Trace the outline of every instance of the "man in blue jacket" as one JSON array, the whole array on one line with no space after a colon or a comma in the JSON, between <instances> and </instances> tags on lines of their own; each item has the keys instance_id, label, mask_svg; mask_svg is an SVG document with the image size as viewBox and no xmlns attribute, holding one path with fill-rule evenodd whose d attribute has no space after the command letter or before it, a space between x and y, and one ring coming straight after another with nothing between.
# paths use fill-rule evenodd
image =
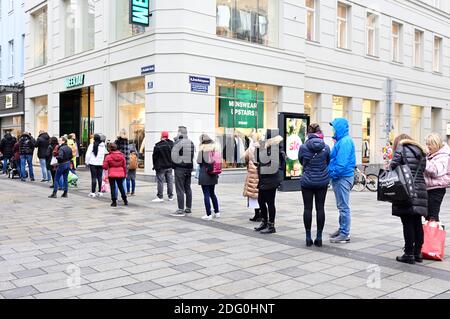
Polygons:
<instances>
[{"instance_id":1,"label":"man in blue jacket","mask_svg":"<svg viewBox=\"0 0 450 319\"><path fill-rule=\"evenodd\" d=\"M343 118L336 118L331 124L334 130L334 138L336 142L331 154L329 169L329 173L332 180L332 186L334 191L339 212L339 222L340 226L339 230L332 234L330 239L331 243L350 243L351 214L349 205L350 193L354 183L354 172L356 165L355 145L352 139L349 135L349 123L347 119Z\"/></svg>"}]
</instances>

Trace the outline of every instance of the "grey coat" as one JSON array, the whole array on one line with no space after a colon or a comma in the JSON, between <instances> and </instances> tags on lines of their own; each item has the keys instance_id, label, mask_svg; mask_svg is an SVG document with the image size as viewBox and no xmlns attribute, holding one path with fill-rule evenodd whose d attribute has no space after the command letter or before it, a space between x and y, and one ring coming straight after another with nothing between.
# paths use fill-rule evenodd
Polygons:
<instances>
[{"instance_id":1,"label":"grey coat","mask_svg":"<svg viewBox=\"0 0 450 319\"><path fill-rule=\"evenodd\" d=\"M197 158L197 162L200 168L199 175L199 185L206 186L217 185L219 177L218 175L214 175L208 174L209 160L208 162L209 157L208 153L215 151L218 149L216 144L212 141L207 143L200 145L198 154Z\"/></svg>"}]
</instances>

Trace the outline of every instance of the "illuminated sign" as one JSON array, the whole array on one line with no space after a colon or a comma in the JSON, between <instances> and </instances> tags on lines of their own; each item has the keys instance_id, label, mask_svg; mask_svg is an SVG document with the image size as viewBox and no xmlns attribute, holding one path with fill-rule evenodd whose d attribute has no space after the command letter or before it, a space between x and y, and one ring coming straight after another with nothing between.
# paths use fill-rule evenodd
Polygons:
<instances>
[{"instance_id":1,"label":"illuminated sign","mask_svg":"<svg viewBox=\"0 0 450 319\"><path fill-rule=\"evenodd\" d=\"M85 75L83 74L79 75L76 75L65 79L65 87L67 88L71 88L84 85Z\"/></svg>"},{"instance_id":2,"label":"illuminated sign","mask_svg":"<svg viewBox=\"0 0 450 319\"><path fill-rule=\"evenodd\" d=\"M149 4L149 0L130 0L130 24L139 25L143 26L148 27L150 23Z\"/></svg>"}]
</instances>

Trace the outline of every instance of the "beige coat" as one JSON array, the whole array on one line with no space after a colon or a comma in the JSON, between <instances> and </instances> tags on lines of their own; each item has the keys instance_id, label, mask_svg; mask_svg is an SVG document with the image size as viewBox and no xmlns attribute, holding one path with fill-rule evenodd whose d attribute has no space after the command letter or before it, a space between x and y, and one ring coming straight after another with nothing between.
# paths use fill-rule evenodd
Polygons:
<instances>
[{"instance_id":1,"label":"beige coat","mask_svg":"<svg viewBox=\"0 0 450 319\"><path fill-rule=\"evenodd\" d=\"M251 146L245 153L245 158L247 165L247 175L244 187L243 197L248 197L254 199L258 199L258 186L259 180L258 175L257 168L253 161L254 159L254 155L255 147Z\"/></svg>"}]
</instances>

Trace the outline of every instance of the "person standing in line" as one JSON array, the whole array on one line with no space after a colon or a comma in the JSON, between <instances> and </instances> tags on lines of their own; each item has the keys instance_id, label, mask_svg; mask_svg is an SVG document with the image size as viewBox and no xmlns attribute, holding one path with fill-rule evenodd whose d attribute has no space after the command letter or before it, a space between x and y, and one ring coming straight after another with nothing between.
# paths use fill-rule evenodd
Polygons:
<instances>
[{"instance_id":1,"label":"person standing in line","mask_svg":"<svg viewBox=\"0 0 450 319\"><path fill-rule=\"evenodd\" d=\"M439 216L442 203L446 193L446 188L450 186L449 161L450 163L450 148L447 144L443 142L439 134L435 133L427 135L426 144L428 151L425 174L424 174L427 187L428 197L428 214L427 221L441 221Z\"/></svg>"},{"instance_id":2,"label":"person standing in line","mask_svg":"<svg viewBox=\"0 0 450 319\"><path fill-rule=\"evenodd\" d=\"M67 135L67 144L72 150L73 157L71 160L71 170L74 171L76 170L77 164L77 158L76 154L78 153L78 149L73 132L72 134Z\"/></svg>"},{"instance_id":3,"label":"person standing in line","mask_svg":"<svg viewBox=\"0 0 450 319\"><path fill-rule=\"evenodd\" d=\"M130 157L130 147L127 130L122 128L114 144L116 144L119 152L120 151L124 156L126 161L126 175L128 174L128 170ZM126 183L126 178L124 178L123 183L123 187L125 190L127 186ZM116 199L118 196L118 188L116 188Z\"/></svg>"},{"instance_id":4,"label":"person standing in line","mask_svg":"<svg viewBox=\"0 0 450 319\"><path fill-rule=\"evenodd\" d=\"M153 152L153 168L156 172L157 186L157 198L152 201L155 202L163 202L164 182L168 183L167 184L167 189L169 202L173 200L173 172L172 151L174 144L169 138L169 132L163 131L161 134L161 140L157 143L155 145Z\"/></svg>"},{"instance_id":5,"label":"person standing in line","mask_svg":"<svg viewBox=\"0 0 450 319\"><path fill-rule=\"evenodd\" d=\"M136 185L136 173L138 166L138 161L139 161L137 152L135 148L130 151L130 160L127 175L126 181L127 189L127 195L133 196L135 195Z\"/></svg>"},{"instance_id":6,"label":"person standing in line","mask_svg":"<svg viewBox=\"0 0 450 319\"><path fill-rule=\"evenodd\" d=\"M57 149L57 154L54 154L58 162L58 165L56 171L53 192L48 198L57 198L57 194L58 186L63 188L63 193L62 198L68 198L68 177L70 169L71 161L73 157L72 149L67 145L67 137L61 137L59 141L59 146ZM59 185L62 176L63 180L63 185Z\"/></svg>"},{"instance_id":7,"label":"person standing in line","mask_svg":"<svg viewBox=\"0 0 450 319\"><path fill-rule=\"evenodd\" d=\"M22 175L21 167L20 150L20 144L18 140L14 145L13 150L13 158L16 170L17 171L19 176L21 177Z\"/></svg>"},{"instance_id":8,"label":"person standing in line","mask_svg":"<svg viewBox=\"0 0 450 319\"><path fill-rule=\"evenodd\" d=\"M424 234L422 222L422 217L427 218L428 212L428 197L424 174L426 167L426 150L409 136L405 134L400 134L394 141L394 156L390 166L390 170L395 170L398 166L405 165L409 166L412 176L415 177L414 184L416 195L410 202L394 202L392 205L392 211L393 215L401 218L405 243L404 255L396 258L397 262L412 264L424 262L421 252L424 241Z\"/></svg>"},{"instance_id":9,"label":"person standing in line","mask_svg":"<svg viewBox=\"0 0 450 319\"><path fill-rule=\"evenodd\" d=\"M103 165L103 169L108 170L108 176L111 189L111 201L112 199L111 207L117 207L117 195L115 188L118 187L123 201L125 206L128 206L128 202L124 186L124 181L126 177L127 173L126 159L122 153L118 149L117 145L113 142L110 146L110 152L105 158Z\"/></svg>"},{"instance_id":10,"label":"person standing in line","mask_svg":"<svg viewBox=\"0 0 450 319\"><path fill-rule=\"evenodd\" d=\"M257 203L258 199L258 185L259 181L257 165L256 167L255 162L255 145L259 144L260 136L258 133L253 133L252 140L248 148L245 152L245 161L247 165L247 176L245 181L243 197L247 197L247 200L249 207L257 207L259 208L254 208L254 217L249 219L252 222L262 222L261 211Z\"/></svg>"},{"instance_id":11,"label":"person standing in line","mask_svg":"<svg viewBox=\"0 0 450 319\"><path fill-rule=\"evenodd\" d=\"M328 190L330 179L328 171L328 166L330 162L330 147L324 143L324 136L320 128L319 124L311 124L308 128L308 138L305 144L300 147L299 154L299 160L303 168L303 173L301 179L301 184L304 207L304 212L303 217L306 234L306 246L310 248L313 244L318 247L322 247L322 235L325 223L325 202ZM313 204L314 198L317 215L317 235L315 241L313 242L311 233Z\"/></svg>"},{"instance_id":12,"label":"person standing in line","mask_svg":"<svg viewBox=\"0 0 450 319\"><path fill-rule=\"evenodd\" d=\"M76 133L72 133L71 135L76 147L75 162L76 166L73 168L76 170L78 166L79 164L80 166L80 162L81 150L79 140L77 138Z\"/></svg>"},{"instance_id":13,"label":"person standing in line","mask_svg":"<svg viewBox=\"0 0 450 319\"><path fill-rule=\"evenodd\" d=\"M36 143L35 139L32 137L31 133L23 133L19 140L19 147L21 166L20 164L21 170L21 179L24 183L26 180L26 165L28 164L29 171L30 181L35 182L33 168L33 155Z\"/></svg>"},{"instance_id":14,"label":"person standing in line","mask_svg":"<svg viewBox=\"0 0 450 319\"><path fill-rule=\"evenodd\" d=\"M93 143L90 144L87 150L86 155L86 163L89 167L91 175L91 192L88 196L92 198L101 197L101 190L103 174L103 163L105 158L106 152L106 148L105 144L101 140L100 134L95 134ZM98 185L98 193L96 191Z\"/></svg>"},{"instance_id":15,"label":"person standing in line","mask_svg":"<svg viewBox=\"0 0 450 319\"><path fill-rule=\"evenodd\" d=\"M47 150L46 158L46 162L48 174L50 174L52 179L52 183L50 187L50 188L54 188L56 170L56 166L52 166L51 163L53 156L59 145L58 138L54 137L51 137L49 143Z\"/></svg>"},{"instance_id":16,"label":"person standing in line","mask_svg":"<svg viewBox=\"0 0 450 319\"><path fill-rule=\"evenodd\" d=\"M212 172L214 163L213 164L214 154L220 154L219 148L207 134L202 134L200 138L199 153L198 151L197 163L199 166L199 184L202 188L206 212L205 216L202 217L203 220L212 220L211 205L211 200L214 208L214 217L218 219L221 217L220 213L218 200L215 191L215 187L218 183L219 175Z\"/></svg>"},{"instance_id":17,"label":"person standing in line","mask_svg":"<svg viewBox=\"0 0 450 319\"><path fill-rule=\"evenodd\" d=\"M49 145L50 137L45 131L41 130L38 137L36 141L36 146L38 150L38 157L40 164L42 174L42 178L41 182L49 182L51 177L50 173L47 169L47 163L46 159L48 154L47 155Z\"/></svg>"},{"instance_id":18,"label":"person standing in line","mask_svg":"<svg viewBox=\"0 0 450 319\"><path fill-rule=\"evenodd\" d=\"M332 180L332 185L336 198L337 208L339 211L339 230L332 234L330 240L331 243L350 243L351 218L350 201L350 193L354 183L354 173L356 165L356 158L355 145L353 140L349 134L349 123L347 119L343 118L336 118L331 124L334 131L333 138L336 142L331 153L329 168L329 174Z\"/></svg>"},{"instance_id":19,"label":"person standing in line","mask_svg":"<svg viewBox=\"0 0 450 319\"><path fill-rule=\"evenodd\" d=\"M175 183L177 195L178 209L175 213L171 214L172 216L179 217L185 216L192 213L192 191L191 186L192 172L194 167L193 163L195 151L195 147L192 141L188 137L188 132L186 127L180 126L178 130L178 135L175 141L172 151L172 160L175 172ZM184 208L186 203L186 209Z\"/></svg>"},{"instance_id":20,"label":"person standing in line","mask_svg":"<svg viewBox=\"0 0 450 319\"><path fill-rule=\"evenodd\" d=\"M255 231L259 232L262 234L271 234L276 233L275 223L276 211L275 199L277 190L283 179L285 167L285 161L286 157L282 143L283 139L279 134L277 129L267 129L266 140L256 146L256 163L258 170L259 183L258 186L259 193L258 198L259 206L261 210L262 222L260 226L255 228Z\"/></svg>"},{"instance_id":21,"label":"person standing in line","mask_svg":"<svg viewBox=\"0 0 450 319\"><path fill-rule=\"evenodd\" d=\"M13 150L15 145L17 141L18 140L9 133L6 133L3 139L1 140L0 145L0 151L3 155L3 165L2 172L5 176L7 173L7 166L9 161L13 158L14 154Z\"/></svg>"}]
</instances>

